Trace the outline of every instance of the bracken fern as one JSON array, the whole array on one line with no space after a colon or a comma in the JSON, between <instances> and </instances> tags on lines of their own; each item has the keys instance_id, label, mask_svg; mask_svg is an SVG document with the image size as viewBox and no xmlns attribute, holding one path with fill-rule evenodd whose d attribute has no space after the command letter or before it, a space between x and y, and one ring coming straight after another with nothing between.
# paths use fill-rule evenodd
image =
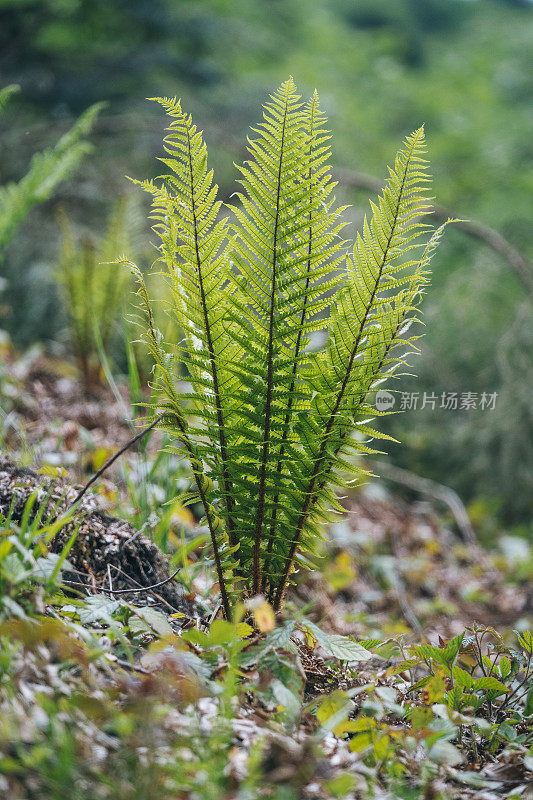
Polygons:
<instances>
[{"instance_id":1,"label":"bracken fern","mask_svg":"<svg viewBox=\"0 0 533 800\"><path fill-rule=\"evenodd\" d=\"M263 119L248 142L249 159L239 168L241 190L224 218L202 136L176 99L157 98L171 119L164 142L166 175L140 184L153 196L154 229L159 237L160 261L172 295L171 311L184 336L179 346L169 349L156 327L150 299L140 271L132 264L146 321L142 334L153 358L161 426L173 436L173 450L189 459L195 484L185 501L202 503L210 533L225 616L239 597L264 593L278 611L294 570L312 563L324 519L338 506L332 487L344 484L347 473L359 478L365 472L354 464L351 455L372 452L367 442L384 436L368 426L371 418L380 414L369 401L378 384L398 370L417 338L407 331L418 316L419 302L428 278L427 268L444 226L430 234L423 220L430 208L423 127L406 138L382 193L351 249L342 238L344 208L336 205L330 167L329 131L316 94L303 104L291 78L265 104ZM181 361L188 367L191 388L184 390L176 381ZM327 330L328 336L322 348L314 347L312 333Z\"/></svg>"}]
</instances>

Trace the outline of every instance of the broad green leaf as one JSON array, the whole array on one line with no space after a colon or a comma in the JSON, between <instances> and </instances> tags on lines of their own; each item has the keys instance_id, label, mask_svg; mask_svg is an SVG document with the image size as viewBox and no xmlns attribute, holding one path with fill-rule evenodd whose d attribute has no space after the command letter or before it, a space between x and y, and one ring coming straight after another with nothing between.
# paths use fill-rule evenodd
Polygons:
<instances>
[{"instance_id":1,"label":"broad green leaf","mask_svg":"<svg viewBox=\"0 0 533 800\"><path fill-rule=\"evenodd\" d=\"M290 644L290 640L296 626L295 621L290 620L282 625L277 627L265 637L265 645L274 648L285 648Z\"/></svg>"},{"instance_id":2,"label":"broad green leaf","mask_svg":"<svg viewBox=\"0 0 533 800\"><path fill-rule=\"evenodd\" d=\"M502 655L499 661L499 668L501 677L504 679L510 675L511 671L511 663L508 657L504 655Z\"/></svg>"},{"instance_id":3,"label":"broad green leaf","mask_svg":"<svg viewBox=\"0 0 533 800\"><path fill-rule=\"evenodd\" d=\"M417 731L427 727L434 717L433 711L428 707L417 706L411 711L410 719L411 727Z\"/></svg>"},{"instance_id":4,"label":"broad green leaf","mask_svg":"<svg viewBox=\"0 0 533 800\"><path fill-rule=\"evenodd\" d=\"M49 553L45 556L42 556L37 559L33 572L38 577L43 580L48 580L54 576L57 575L61 568L67 570L72 569L72 565L63 557L63 554Z\"/></svg>"},{"instance_id":5,"label":"broad green leaf","mask_svg":"<svg viewBox=\"0 0 533 800\"><path fill-rule=\"evenodd\" d=\"M446 691L446 680L444 674L440 672L430 678L424 686L424 694L427 694L427 701L430 703L441 702Z\"/></svg>"},{"instance_id":6,"label":"broad green leaf","mask_svg":"<svg viewBox=\"0 0 533 800\"><path fill-rule=\"evenodd\" d=\"M108 622L112 619L112 615L117 611L120 606L120 602L103 595L94 595L87 598L78 609L78 614L81 624L88 625L98 622Z\"/></svg>"},{"instance_id":7,"label":"broad green leaf","mask_svg":"<svg viewBox=\"0 0 533 800\"><path fill-rule=\"evenodd\" d=\"M320 644L330 655L342 661L353 662L358 662L370 660L372 658L372 654L358 643L347 637L339 635L329 635L325 644Z\"/></svg>"},{"instance_id":8,"label":"broad green leaf","mask_svg":"<svg viewBox=\"0 0 533 800\"><path fill-rule=\"evenodd\" d=\"M146 627L153 632L162 636L170 636L174 634L173 630L165 615L159 611L149 607L135 608L135 613L130 619L128 624L132 631L146 630Z\"/></svg>"},{"instance_id":9,"label":"broad green leaf","mask_svg":"<svg viewBox=\"0 0 533 800\"><path fill-rule=\"evenodd\" d=\"M449 742L439 738L431 747L428 753L428 756L430 760L443 765L453 767L463 762L464 758L459 749Z\"/></svg>"},{"instance_id":10,"label":"broad green leaf","mask_svg":"<svg viewBox=\"0 0 533 800\"><path fill-rule=\"evenodd\" d=\"M341 710L346 710L346 716L347 718L349 713L354 707L354 705L347 694L343 691L337 690L323 700L318 707L316 714L318 720L322 725L328 721L332 716ZM336 732L337 728L333 730Z\"/></svg>"},{"instance_id":11,"label":"broad green leaf","mask_svg":"<svg viewBox=\"0 0 533 800\"><path fill-rule=\"evenodd\" d=\"M529 654L533 654L533 634L528 630L521 633L516 632L518 636L519 642L522 648Z\"/></svg>"},{"instance_id":12,"label":"broad green leaf","mask_svg":"<svg viewBox=\"0 0 533 800\"><path fill-rule=\"evenodd\" d=\"M447 666L451 667L455 660L458 654L461 647L464 636L464 632L457 636L452 639L448 642L444 651L444 659Z\"/></svg>"},{"instance_id":13,"label":"broad green leaf","mask_svg":"<svg viewBox=\"0 0 533 800\"><path fill-rule=\"evenodd\" d=\"M301 702L299 697L282 683L279 679L274 679L272 682L271 687L276 700L284 709L289 722L291 723L295 722L300 713L301 707Z\"/></svg>"},{"instance_id":14,"label":"broad green leaf","mask_svg":"<svg viewBox=\"0 0 533 800\"><path fill-rule=\"evenodd\" d=\"M254 630L252 626L247 623L242 622L236 624L236 630L237 636L241 638L245 638L253 634Z\"/></svg>"},{"instance_id":15,"label":"broad green leaf","mask_svg":"<svg viewBox=\"0 0 533 800\"><path fill-rule=\"evenodd\" d=\"M357 784L357 780L355 776L348 772L340 773L330 780L326 781L326 787L329 794L335 798L342 798L351 793Z\"/></svg>"},{"instance_id":16,"label":"broad green leaf","mask_svg":"<svg viewBox=\"0 0 533 800\"><path fill-rule=\"evenodd\" d=\"M474 691L480 691L495 692L499 694L507 693L509 690L507 686L493 676L484 676L474 681L473 686Z\"/></svg>"},{"instance_id":17,"label":"broad green leaf","mask_svg":"<svg viewBox=\"0 0 533 800\"><path fill-rule=\"evenodd\" d=\"M467 690L471 689L474 683L474 680L469 673L465 670L461 668L456 665L454 665L452 673L453 677L455 683Z\"/></svg>"}]
</instances>

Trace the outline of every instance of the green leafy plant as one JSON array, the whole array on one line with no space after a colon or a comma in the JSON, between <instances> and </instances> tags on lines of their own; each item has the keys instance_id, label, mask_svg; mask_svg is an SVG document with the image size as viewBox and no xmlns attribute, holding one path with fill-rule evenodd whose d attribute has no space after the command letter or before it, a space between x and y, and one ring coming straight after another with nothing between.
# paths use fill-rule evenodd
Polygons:
<instances>
[{"instance_id":1,"label":"green leafy plant","mask_svg":"<svg viewBox=\"0 0 533 800\"><path fill-rule=\"evenodd\" d=\"M264 593L279 611L292 574L300 566L309 566L329 507L339 508L332 487L345 483L345 473L361 477L349 456L371 452L366 440L383 436L369 426L369 418L379 414L369 401L377 385L397 371L417 338L408 332L418 315L419 301L428 280L427 268L444 226L430 234L422 219L430 207L423 127L407 137L390 170L387 184L351 248L342 239L344 208L336 205L329 165L329 136L316 94L304 105L291 78L266 102L262 121L248 141L249 160L239 167L241 190L224 218L202 136L176 99L157 98L171 119L164 142L167 157L161 159L169 172L154 181L138 182L152 195L154 228L160 239L160 259L171 290L171 311L185 338L178 347L169 348L155 324L151 301L140 270L132 264L138 283L138 296L147 321L142 335L154 359L161 427L174 437L173 450L189 460L195 483L187 501L201 501L210 533L225 616L229 616L236 596ZM177 365L186 362L191 387L187 392L177 384ZM317 347L312 333L327 330L326 344Z\"/></svg>"},{"instance_id":2,"label":"green leafy plant","mask_svg":"<svg viewBox=\"0 0 533 800\"><path fill-rule=\"evenodd\" d=\"M404 658L368 683L360 683L358 669L351 674L358 685L314 698L307 707L313 710L324 731L332 731L337 737L345 739L351 751L359 754L368 769L374 772L374 778L400 790L406 779L418 785L421 797L441 770L453 775L455 780L469 787L488 788L488 783L480 768L504 752L516 762L523 758L528 764L533 740L531 721L533 710L532 663L533 640L529 631L517 632L515 645L507 645L493 627L474 626L448 641L440 640L439 645L415 644L405 649L401 643L368 641L364 645L386 657L400 653ZM424 756L414 771L411 756L416 751ZM393 796L412 796L400 791Z\"/></svg>"},{"instance_id":3,"label":"green leafy plant","mask_svg":"<svg viewBox=\"0 0 533 800\"><path fill-rule=\"evenodd\" d=\"M130 195L120 199L112 210L104 236L98 241L87 235L77 242L73 227L65 215L61 215L60 220L63 236L63 242L55 274L62 289L69 320L71 342L82 374L87 385L98 381L100 366L99 349L107 352L117 323L128 295L129 276L112 262L124 252L133 257L138 251L138 241L141 225L138 202Z\"/></svg>"},{"instance_id":4,"label":"green leafy plant","mask_svg":"<svg viewBox=\"0 0 533 800\"><path fill-rule=\"evenodd\" d=\"M45 597L49 597L60 583L61 571L69 563L65 561L77 535L77 529L72 535L59 554L50 552L49 545L53 539L70 518L70 514L44 519L45 502L35 512L34 508L37 498L34 494L27 502L19 522L15 521L10 512L6 517L0 516L0 621L9 617L23 618L34 610Z\"/></svg>"},{"instance_id":5,"label":"green leafy plant","mask_svg":"<svg viewBox=\"0 0 533 800\"><path fill-rule=\"evenodd\" d=\"M16 229L34 205L48 200L58 183L64 180L76 167L82 158L91 150L91 145L83 139L90 131L103 104L95 104L82 114L74 125L57 143L54 147L33 156L28 173L20 180L0 186L0 254L13 236ZM18 86L12 85L0 90L0 113L11 96L18 90Z\"/></svg>"},{"instance_id":6,"label":"green leafy plant","mask_svg":"<svg viewBox=\"0 0 533 800\"><path fill-rule=\"evenodd\" d=\"M530 747L533 741L529 719L533 713L533 639L530 631L516 632L517 646L509 648L494 628L475 625L440 647L424 644L410 646L413 662L405 662L411 669L421 658L430 674L412 685L410 692L421 692L426 702L442 703L448 714L458 727L457 738L463 746L468 748L476 762L481 756L494 754L507 741L518 746Z\"/></svg>"}]
</instances>

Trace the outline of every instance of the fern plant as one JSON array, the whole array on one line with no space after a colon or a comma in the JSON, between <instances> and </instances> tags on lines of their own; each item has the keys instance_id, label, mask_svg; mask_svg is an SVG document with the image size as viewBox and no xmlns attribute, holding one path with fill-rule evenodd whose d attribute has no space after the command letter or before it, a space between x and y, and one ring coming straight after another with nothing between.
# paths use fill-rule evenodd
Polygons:
<instances>
[{"instance_id":1,"label":"fern plant","mask_svg":"<svg viewBox=\"0 0 533 800\"><path fill-rule=\"evenodd\" d=\"M90 132L96 118L104 104L95 104L82 114L70 130L64 134L54 147L34 155L27 173L21 180L0 186L0 255L14 234L16 229L34 205L48 200L56 186L74 170L82 158L92 149L90 144L84 139ZM0 90L0 113L11 96L18 91L19 86L11 85Z\"/></svg>"},{"instance_id":2,"label":"fern plant","mask_svg":"<svg viewBox=\"0 0 533 800\"><path fill-rule=\"evenodd\" d=\"M58 283L61 288L68 317L71 343L86 386L99 382L100 361L99 350L108 351L116 325L129 294L130 276L118 268L114 261L120 253L128 252L134 258L140 251L140 242L142 227L139 204L135 195L127 195L117 201L110 214L105 233L99 241L88 234L78 240L72 225L64 213L60 215L59 221L62 232L62 244L55 272Z\"/></svg>"},{"instance_id":3,"label":"fern plant","mask_svg":"<svg viewBox=\"0 0 533 800\"><path fill-rule=\"evenodd\" d=\"M151 299L139 269L132 263L145 320L143 337L154 359L160 426L173 436L173 450L189 460L195 484L185 500L202 502L210 534L224 613L229 617L236 599L263 593L279 611L293 572L312 563L323 522L332 508L340 510L333 488L346 482L346 473L360 477L363 471L352 462L351 455L372 452L367 441L383 436L369 426L369 419L380 414L369 402L377 385L394 374L416 344L408 328L418 317L419 302L428 279L428 265L445 226L431 233L423 220L430 207L423 127L408 136L396 157L385 186L351 247L342 239L344 208L336 205L330 167L330 135L316 94L304 104L289 78L264 106L263 119L248 140L249 159L239 167L241 191L224 216L202 136L176 99L156 98L171 118L164 141L166 172L156 180L138 182L153 197L152 217L159 240L159 259L171 290L171 314L185 335L178 348L169 348L155 325ZM184 361L189 371L190 389L179 386L176 365ZM316 349L312 333L327 330L326 344Z\"/></svg>"}]
</instances>

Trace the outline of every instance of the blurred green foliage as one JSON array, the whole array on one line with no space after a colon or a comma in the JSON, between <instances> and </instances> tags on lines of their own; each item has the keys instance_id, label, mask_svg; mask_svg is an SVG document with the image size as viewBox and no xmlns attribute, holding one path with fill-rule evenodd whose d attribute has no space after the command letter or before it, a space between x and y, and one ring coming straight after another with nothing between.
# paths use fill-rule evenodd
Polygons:
<instances>
[{"instance_id":1,"label":"blurred green foliage","mask_svg":"<svg viewBox=\"0 0 533 800\"><path fill-rule=\"evenodd\" d=\"M0 67L4 82L20 82L23 91L2 116L0 171L4 180L17 179L25 172L29 154L52 142L80 110L95 100L110 100L108 115L100 120L94 139L98 154L85 161L76 182L64 185L60 197L74 220L101 232L110 207L125 186L123 175L153 175L150 156L158 147L161 126L143 98L161 93L180 96L205 128L212 145L211 158L226 198L236 189L229 163L240 158L239 143L266 89L292 72L305 94L318 87L335 136L337 165L383 177L387 160L398 138L424 121L426 125L437 199L456 213L492 225L527 255L533 255L530 209L533 186L531 120L533 77L528 65L533 29L533 3L522 0L318 0L312 4L299 0L178 0L1 0L0 5ZM489 250L455 230L448 238L425 305L427 329L417 370L421 378L416 387L407 380L398 388L423 392L499 392L495 412L413 411L391 419L390 428L409 447L392 449L392 457L403 466L455 487L466 501L475 500L506 523L527 529L533 517L533 418L532 315L522 287L506 263ZM53 210L47 205L31 213L37 236L22 232L8 250L2 267L9 282L5 298L9 313L3 323L21 345L37 338L54 338L64 323L52 278L59 243ZM362 220L360 193L344 190L356 223Z\"/></svg>"},{"instance_id":2,"label":"blurred green foliage","mask_svg":"<svg viewBox=\"0 0 533 800\"><path fill-rule=\"evenodd\" d=\"M68 311L71 346L74 352L86 386L99 382L100 363L98 355L99 346L108 352L116 333L116 325L127 306L129 296L130 274L117 260L126 254L135 257L140 253L139 232L142 228L137 199L135 195L125 195L113 206L104 235L99 242L87 235L78 242L71 223L64 213L60 216L59 223L62 230L62 245L56 269L57 280L62 289L64 303Z\"/></svg>"},{"instance_id":3,"label":"blurred green foliage","mask_svg":"<svg viewBox=\"0 0 533 800\"><path fill-rule=\"evenodd\" d=\"M101 108L101 104L95 104L84 112L73 126L57 143L54 148L36 154L32 157L28 172L17 182L9 182L0 187L0 255L7 244L13 237L17 228L35 205L49 199L57 185L73 172L83 157L91 150L91 146L84 139L89 133ZM0 90L0 111L2 111L10 97L18 91L19 87L13 84Z\"/></svg>"}]
</instances>

